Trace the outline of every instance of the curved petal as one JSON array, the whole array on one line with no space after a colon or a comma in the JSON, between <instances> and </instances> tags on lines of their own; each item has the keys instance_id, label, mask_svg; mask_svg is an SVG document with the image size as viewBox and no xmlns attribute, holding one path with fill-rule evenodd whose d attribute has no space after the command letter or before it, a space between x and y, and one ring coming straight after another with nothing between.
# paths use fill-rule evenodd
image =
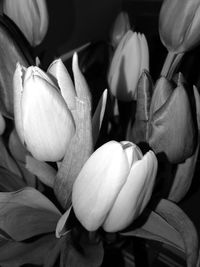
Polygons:
<instances>
[{"instance_id":1,"label":"curved petal","mask_svg":"<svg viewBox=\"0 0 200 267\"><path fill-rule=\"evenodd\" d=\"M129 225L138 215L140 215L143 210L147 204L151 196L154 185L156 175L157 171L157 160L153 152L149 151L150 152L146 153L142 160L135 162L132 167L126 182L119 193L103 225L104 230L108 232L114 232L119 231L123 229Z\"/></svg>"},{"instance_id":2,"label":"curved petal","mask_svg":"<svg viewBox=\"0 0 200 267\"><path fill-rule=\"evenodd\" d=\"M14 116L16 129L18 134L20 138L22 143L24 143L24 135L22 119L21 102L22 95L23 91L23 78L26 69L18 63L17 64L16 69L14 73L13 79L13 83L14 101Z\"/></svg>"},{"instance_id":3,"label":"curved petal","mask_svg":"<svg viewBox=\"0 0 200 267\"><path fill-rule=\"evenodd\" d=\"M110 141L99 148L94 152L88 160L83 167L76 180L73 187L72 196L72 202L75 214L84 227L89 231L93 231L99 228L102 224L107 214L121 188L125 182L128 174L129 170L127 159L121 145L117 142L113 141Z\"/></svg>"},{"instance_id":4,"label":"curved petal","mask_svg":"<svg viewBox=\"0 0 200 267\"><path fill-rule=\"evenodd\" d=\"M53 61L51 65L49 67L47 71L49 73L54 77L55 77L58 83L58 85L61 91L61 93L70 110L73 109L75 109L75 99L76 95L74 86L70 76L68 72L61 59L56 59L58 60Z\"/></svg>"},{"instance_id":5,"label":"curved petal","mask_svg":"<svg viewBox=\"0 0 200 267\"><path fill-rule=\"evenodd\" d=\"M47 161L57 161L63 158L67 146L75 132L75 127L73 118L64 100L54 87L38 76L34 76L34 75L24 81L24 90L22 98L22 116L24 132L25 142L28 148L33 155L35 157L40 160Z\"/></svg>"}]
</instances>

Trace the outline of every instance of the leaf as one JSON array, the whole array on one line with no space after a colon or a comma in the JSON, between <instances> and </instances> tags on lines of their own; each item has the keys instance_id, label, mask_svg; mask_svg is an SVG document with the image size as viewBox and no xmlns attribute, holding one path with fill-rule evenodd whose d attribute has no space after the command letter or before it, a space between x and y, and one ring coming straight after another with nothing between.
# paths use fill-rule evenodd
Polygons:
<instances>
[{"instance_id":1,"label":"leaf","mask_svg":"<svg viewBox=\"0 0 200 267\"><path fill-rule=\"evenodd\" d=\"M19 267L23 265L24 264L33 264L43 266L47 254L52 250L55 245L57 241L54 234L50 234L42 237L37 240L30 243L23 242L7 241L2 244L0 241L0 266L3 267Z\"/></svg>"},{"instance_id":2,"label":"leaf","mask_svg":"<svg viewBox=\"0 0 200 267\"><path fill-rule=\"evenodd\" d=\"M35 189L30 187L27 187L23 189L18 191L6 193L0 193L0 228L13 239L17 241L21 241L32 237L40 234L49 233L55 231L56 225L59 218L61 214L51 201Z\"/></svg>"},{"instance_id":3,"label":"leaf","mask_svg":"<svg viewBox=\"0 0 200 267\"><path fill-rule=\"evenodd\" d=\"M67 234L69 230L67 230L65 229L65 225L70 214L72 207L72 205L61 217L58 222L56 228L56 237L59 238L62 236Z\"/></svg>"},{"instance_id":4,"label":"leaf","mask_svg":"<svg viewBox=\"0 0 200 267\"><path fill-rule=\"evenodd\" d=\"M4 144L2 137L0 135L0 166L5 168L6 169L10 170L11 172L19 176L20 177L21 177L21 173L19 168L18 167L16 163L10 155L7 150Z\"/></svg>"},{"instance_id":5,"label":"leaf","mask_svg":"<svg viewBox=\"0 0 200 267\"><path fill-rule=\"evenodd\" d=\"M19 162L25 163L25 157L27 153L27 151L20 140L18 135L16 131L16 129L14 129L11 133L9 137L9 141L8 146L9 146L9 150L15 160Z\"/></svg>"},{"instance_id":6,"label":"leaf","mask_svg":"<svg viewBox=\"0 0 200 267\"><path fill-rule=\"evenodd\" d=\"M27 155L26 158L26 167L30 172L38 177L40 181L44 183L46 185L52 188L55 180L56 174L56 170L48 164L44 162L38 160L33 157Z\"/></svg>"},{"instance_id":7,"label":"leaf","mask_svg":"<svg viewBox=\"0 0 200 267\"><path fill-rule=\"evenodd\" d=\"M108 92L107 89L105 89L100 99L94 114L92 120L92 127L93 139L93 143L96 144L101 127L103 120L106 107L107 99Z\"/></svg>"},{"instance_id":8,"label":"leaf","mask_svg":"<svg viewBox=\"0 0 200 267\"><path fill-rule=\"evenodd\" d=\"M131 231L121 234L127 236L135 236L143 238L150 239L165 243L175 247L180 250L185 252L187 261L187 266L196 266L197 261L198 257L198 236L195 228L193 224L189 218L177 205L172 202L168 200L162 199L158 204L155 210L151 212L147 220L141 227Z\"/></svg>"},{"instance_id":9,"label":"leaf","mask_svg":"<svg viewBox=\"0 0 200 267\"><path fill-rule=\"evenodd\" d=\"M0 71L1 69L0 76L0 110L2 114L8 117L13 118L13 93L12 80L17 61L19 62L24 66L28 66L30 63L34 66L34 62L31 54L29 50L29 46L22 35L17 28L13 23L8 17L4 15L5 16L0 16Z\"/></svg>"},{"instance_id":10,"label":"leaf","mask_svg":"<svg viewBox=\"0 0 200 267\"><path fill-rule=\"evenodd\" d=\"M0 192L10 192L18 190L26 186L25 184L19 176L15 174L4 168L0 167Z\"/></svg>"}]
</instances>

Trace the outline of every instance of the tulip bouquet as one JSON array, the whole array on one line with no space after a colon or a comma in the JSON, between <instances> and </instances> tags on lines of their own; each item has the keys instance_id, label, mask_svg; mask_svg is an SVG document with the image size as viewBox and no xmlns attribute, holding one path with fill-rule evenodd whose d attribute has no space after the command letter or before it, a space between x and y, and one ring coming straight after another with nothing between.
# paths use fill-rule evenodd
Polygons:
<instances>
[{"instance_id":1,"label":"tulip bouquet","mask_svg":"<svg viewBox=\"0 0 200 267\"><path fill-rule=\"evenodd\" d=\"M164 0L160 13L159 27L161 40L169 51L158 79L154 82L150 74L148 43L144 34L134 32L127 13L121 11L111 30L110 41L105 44L99 43L84 46L77 50L67 53L67 64L57 57L46 70L43 66L44 62L32 49L41 43L47 31L49 19L45 0L34 1L22 0L14 1L4 0L2 6L0 33L1 68L0 83L0 267L41 266L51 267L55 266L107 266L112 259L109 252L113 250L123 256L123 252L130 243L148 239L167 244L185 253L186 266L198 266L198 236L193 223L178 205L190 188L195 171L199 151L200 133L200 95L196 86L190 86L182 73L177 71L185 52L197 45L200 39L197 34L199 1L183 1L183 15L179 9L180 1ZM177 23L178 32L168 31L173 20ZM26 16L22 11L22 4L26 10ZM72 71L65 65L72 65Z\"/></svg>"}]
</instances>

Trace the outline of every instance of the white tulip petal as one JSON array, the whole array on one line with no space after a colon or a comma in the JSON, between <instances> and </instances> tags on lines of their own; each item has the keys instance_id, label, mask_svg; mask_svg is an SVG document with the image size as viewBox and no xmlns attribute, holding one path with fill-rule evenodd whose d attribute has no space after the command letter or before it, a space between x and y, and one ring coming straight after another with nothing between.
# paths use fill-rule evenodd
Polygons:
<instances>
[{"instance_id":1,"label":"white tulip petal","mask_svg":"<svg viewBox=\"0 0 200 267\"><path fill-rule=\"evenodd\" d=\"M49 73L56 79L62 95L70 110L75 108L75 99L76 95L74 86L70 76L66 68L61 59L58 59L54 61L53 62L49 67L47 71Z\"/></svg>"},{"instance_id":2,"label":"white tulip petal","mask_svg":"<svg viewBox=\"0 0 200 267\"><path fill-rule=\"evenodd\" d=\"M137 161L141 159L142 159L143 155L139 147L133 143L128 141L121 141L123 142L119 142L121 143L128 160L130 168L131 168L131 167L135 161Z\"/></svg>"},{"instance_id":3,"label":"white tulip petal","mask_svg":"<svg viewBox=\"0 0 200 267\"><path fill-rule=\"evenodd\" d=\"M149 151L150 152L146 153L142 160L140 160L134 163L128 177L126 182L119 193L117 198L106 219L103 225L104 230L110 232L114 232L119 231L123 229L129 225L143 210L151 196L155 180L157 169L157 161L155 156L153 152Z\"/></svg>"},{"instance_id":4,"label":"white tulip petal","mask_svg":"<svg viewBox=\"0 0 200 267\"><path fill-rule=\"evenodd\" d=\"M21 105L21 100L23 91L23 87L22 83L25 70L24 66L23 68L19 63L17 63L15 73L14 71L13 82L14 100L14 114L15 126L18 134L22 143L24 143L24 133L22 120Z\"/></svg>"},{"instance_id":5,"label":"white tulip petal","mask_svg":"<svg viewBox=\"0 0 200 267\"><path fill-rule=\"evenodd\" d=\"M25 140L28 149L33 155L33 156L39 160L48 161L58 161L64 156L67 145L70 141L75 131L75 125L71 114L64 100L55 87L52 86L47 82L38 76L34 76L34 75L24 81L24 89L22 99L22 116Z\"/></svg>"},{"instance_id":6,"label":"white tulip petal","mask_svg":"<svg viewBox=\"0 0 200 267\"><path fill-rule=\"evenodd\" d=\"M35 76L37 76L41 78L47 82L51 85L55 87L57 87L57 81L55 82L50 78L48 74L43 71L43 70L36 66L31 66L29 67L28 67L25 73L24 80L24 82L28 79L34 75ZM59 93L59 89L57 88L56 89Z\"/></svg>"},{"instance_id":7,"label":"white tulip petal","mask_svg":"<svg viewBox=\"0 0 200 267\"><path fill-rule=\"evenodd\" d=\"M94 152L88 160L83 167L76 180L73 187L72 198L72 202L75 214L84 227L89 231L93 231L99 228L102 224L106 216L114 202L121 188L125 182L129 171L128 163L122 147L119 143L114 141L110 141L99 148Z\"/></svg>"},{"instance_id":8,"label":"white tulip petal","mask_svg":"<svg viewBox=\"0 0 200 267\"><path fill-rule=\"evenodd\" d=\"M124 36L117 47L117 48L112 59L112 61L109 70L108 77L108 81L110 88L111 91L113 95L120 99L124 99L124 94L123 90L125 90L125 95L126 93L126 86L127 88L126 79L127 74L124 68L125 62L124 53L125 47L132 37L134 33L130 30L124 35Z\"/></svg>"}]
</instances>

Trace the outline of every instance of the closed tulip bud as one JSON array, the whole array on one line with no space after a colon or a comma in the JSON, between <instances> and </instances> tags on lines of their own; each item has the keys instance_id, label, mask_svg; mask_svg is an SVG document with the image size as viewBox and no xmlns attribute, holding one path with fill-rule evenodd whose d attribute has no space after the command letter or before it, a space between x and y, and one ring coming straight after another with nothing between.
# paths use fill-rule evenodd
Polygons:
<instances>
[{"instance_id":1,"label":"closed tulip bud","mask_svg":"<svg viewBox=\"0 0 200 267\"><path fill-rule=\"evenodd\" d=\"M13 20L16 25L17 25L31 45L34 46L38 45L41 43L45 36L48 28L48 13L47 9L46 2L45 0L14 0L16 1L8 0L4 0L3 5L3 11L9 18Z\"/></svg>"},{"instance_id":2,"label":"closed tulip bud","mask_svg":"<svg viewBox=\"0 0 200 267\"><path fill-rule=\"evenodd\" d=\"M124 36L121 40L114 54L109 70L108 77L108 81L110 88L112 94L118 99L122 101L130 101L136 98L136 92L137 84L141 74L144 69L149 70L149 56L148 45L144 34L133 32L130 29Z\"/></svg>"},{"instance_id":3,"label":"closed tulip bud","mask_svg":"<svg viewBox=\"0 0 200 267\"><path fill-rule=\"evenodd\" d=\"M114 22L114 24L111 31L110 37L113 48L116 48L119 43L128 30L130 30L130 23L128 14L125 12L120 12L116 18Z\"/></svg>"},{"instance_id":4,"label":"closed tulip bud","mask_svg":"<svg viewBox=\"0 0 200 267\"><path fill-rule=\"evenodd\" d=\"M126 227L142 212L150 198L153 189L157 168L157 161L154 154L151 150L143 156L139 148L132 143L128 142L119 143L115 141L110 141L96 150L87 161L80 172L74 184L72 194L72 203L76 216L85 228L90 231L96 231L101 225L105 231L111 232L120 231Z\"/></svg>"},{"instance_id":5,"label":"closed tulip bud","mask_svg":"<svg viewBox=\"0 0 200 267\"><path fill-rule=\"evenodd\" d=\"M174 89L172 85L166 78L162 77L157 81L154 91L151 102L150 111L149 128L148 137L148 141L155 153L164 153L168 159L172 163L179 163L183 161L192 155L194 151L196 135L192 115L190 102L183 83L183 77L179 75L176 87Z\"/></svg>"},{"instance_id":6,"label":"closed tulip bud","mask_svg":"<svg viewBox=\"0 0 200 267\"><path fill-rule=\"evenodd\" d=\"M172 186L171 187L168 197L168 199L172 201L177 202L181 201L188 191L191 185L192 181L195 171L197 161L199 152L200 138L200 96L198 91L196 87L194 85L193 89L195 101L195 110L197 119L198 137L198 141L193 155L185 160L184 162L177 165Z\"/></svg>"},{"instance_id":7,"label":"closed tulip bud","mask_svg":"<svg viewBox=\"0 0 200 267\"><path fill-rule=\"evenodd\" d=\"M52 79L44 72L40 68L31 66L32 67L26 68L18 64L14 76L13 80L14 92L14 111L15 123L18 134L22 142L36 159L43 161L60 161L64 156L66 148L75 132L75 126L73 118L63 95L63 90L59 89L58 84L54 83Z\"/></svg>"},{"instance_id":8,"label":"closed tulip bud","mask_svg":"<svg viewBox=\"0 0 200 267\"><path fill-rule=\"evenodd\" d=\"M168 0L164 0L162 6L159 17L159 31L161 40L168 50L175 53L181 53L189 50L199 44L200 40L199 30L200 24L200 4L199 0L172 0L174 1Z\"/></svg>"}]
</instances>

